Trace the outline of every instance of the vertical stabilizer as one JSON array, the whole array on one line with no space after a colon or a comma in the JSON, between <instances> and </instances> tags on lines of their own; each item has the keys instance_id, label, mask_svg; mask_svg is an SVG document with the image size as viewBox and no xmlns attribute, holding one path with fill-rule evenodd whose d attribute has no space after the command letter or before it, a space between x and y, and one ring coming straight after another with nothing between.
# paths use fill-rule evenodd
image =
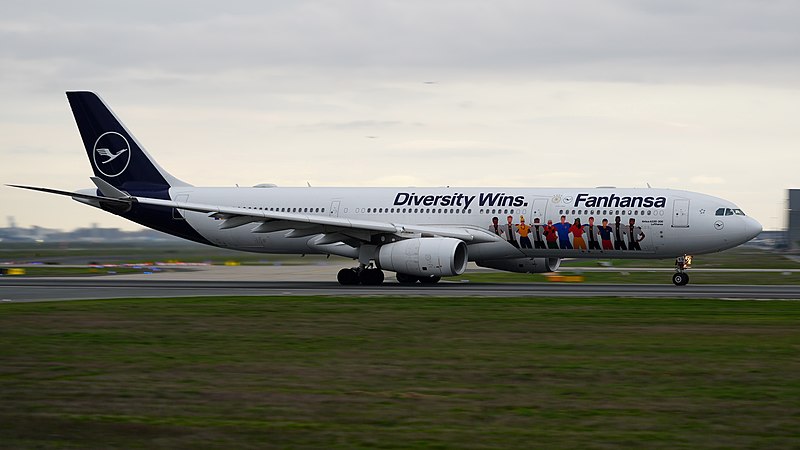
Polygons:
<instances>
[{"instance_id":1,"label":"vertical stabilizer","mask_svg":"<svg viewBox=\"0 0 800 450\"><path fill-rule=\"evenodd\" d=\"M66 93L91 165L96 176L116 188L126 192L166 192L170 187L190 186L171 175L157 164L98 95L92 92L78 91Z\"/></svg>"}]
</instances>

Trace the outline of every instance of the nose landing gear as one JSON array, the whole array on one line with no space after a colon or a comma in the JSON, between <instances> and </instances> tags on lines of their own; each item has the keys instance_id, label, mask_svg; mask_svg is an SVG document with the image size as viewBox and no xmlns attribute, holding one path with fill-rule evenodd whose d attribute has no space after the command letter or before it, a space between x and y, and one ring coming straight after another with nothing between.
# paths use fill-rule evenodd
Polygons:
<instances>
[{"instance_id":1,"label":"nose landing gear","mask_svg":"<svg viewBox=\"0 0 800 450\"><path fill-rule=\"evenodd\" d=\"M685 255L680 257L676 258L675 267L676 273L672 277L673 283L677 286L686 286L689 282L689 276L685 271L691 267L692 261L692 255Z\"/></svg>"}]
</instances>

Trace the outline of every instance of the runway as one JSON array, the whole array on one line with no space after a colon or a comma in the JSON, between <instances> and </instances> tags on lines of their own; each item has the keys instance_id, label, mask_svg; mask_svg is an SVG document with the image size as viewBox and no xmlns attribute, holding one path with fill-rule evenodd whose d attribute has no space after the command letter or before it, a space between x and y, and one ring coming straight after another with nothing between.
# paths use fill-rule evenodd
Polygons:
<instances>
[{"instance_id":1,"label":"runway","mask_svg":"<svg viewBox=\"0 0 800 450\"><path fill-rule=\"evenodd\" d=\"M397 283L386 283L380 286L341 286L336 282L306 281L182 280L127 277L123 279L109 276L90 278L0 278L0 300L4 303L90 299L173 297L200 296L302 296L307 295L376 297L382 296L457 297L615 297L666 298L794 300L800 299L800 286L780 285L692 285L677 287L670 284L618 284L484 283L442 282L436 285L401 285Z\"/></svg>"}]
</instances>

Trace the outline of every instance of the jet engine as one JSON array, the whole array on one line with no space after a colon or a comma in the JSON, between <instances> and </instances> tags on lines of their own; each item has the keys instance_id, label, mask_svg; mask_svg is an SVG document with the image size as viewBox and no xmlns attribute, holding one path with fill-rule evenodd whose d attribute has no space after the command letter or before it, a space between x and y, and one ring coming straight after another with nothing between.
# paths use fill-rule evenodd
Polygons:
<instances>
[{"instance_id":1,"label":"jet engine","mask_svg":"<svg viewBox=\"0 0 800 450\"><path fill-rule=\"evenodd\" d=\"M460 275L465 271L468 260L467 246L464 242L453 238L414 238L387 244L379 247L376 262L381 269L422 277L437 276L449 276Z\"/></svg>"},{"instance_id":2,"label":"jet engine","mask_svg":"<svg viewBox=\"0 0 800 450\"><path fill-rule=\"evenodd\" d=\"M521 273L547 273L557 271L561 263L561 258L518 258L499 260L475 261L478 266L496 269L505 271Z\"/></svg>"}]
</instances>

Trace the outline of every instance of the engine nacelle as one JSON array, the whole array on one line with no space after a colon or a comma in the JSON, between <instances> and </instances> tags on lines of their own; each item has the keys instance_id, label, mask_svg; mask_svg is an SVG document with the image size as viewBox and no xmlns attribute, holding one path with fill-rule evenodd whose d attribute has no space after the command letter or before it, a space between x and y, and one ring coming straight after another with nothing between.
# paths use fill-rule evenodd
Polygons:
<instances>
[{"instance_id":1,"label":"engine nacelle","mask_svg":"<svg viewBox=\"0 0 800 450\"><path fill-rule=\"evenodd\" d=\"M381 269L422 277L429 276L449 276L460 275L465 271L468 260L467 245L461 240L450 238L414 238L383 245L378 249L376 261Z\"/></svg>"},{"instance_id":2,"label":"engine nacelle","mask_svg":"<svg viewBox=\"0 0 800 450\"><path fill-rule=\"evenodd\" d=\"M547 273L557 271L561 263L561 258L551 258L518 258L498 260L480 261L475 261L478 266L496 269L505 271L521 273Z\"/></svg>"}]
</instances>

